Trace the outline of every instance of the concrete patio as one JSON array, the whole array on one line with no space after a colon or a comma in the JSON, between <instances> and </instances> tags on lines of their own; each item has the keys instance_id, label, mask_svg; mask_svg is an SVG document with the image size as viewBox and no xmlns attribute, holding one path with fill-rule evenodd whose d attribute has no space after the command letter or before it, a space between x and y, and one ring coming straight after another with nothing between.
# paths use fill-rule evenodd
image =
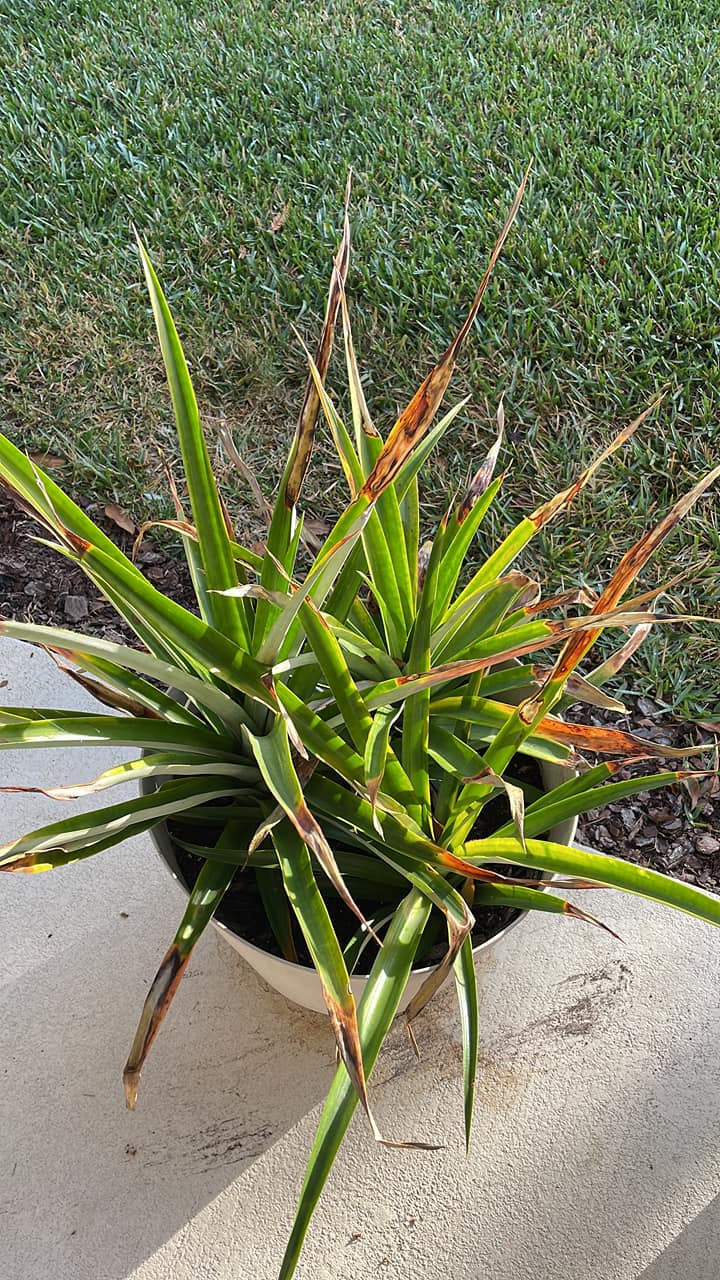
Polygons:
<instances>
[{"instance_id":1,"label":"concrete patio","mask_svg":"<svg viewBox=\"0 0 720 1280\"><path fill-rule=\"evenodd\" d=\"M441 1138L448 1146L438 1153L376 1150L359 1118L351 1129L308 1237L299 1280L641 1280L716 1280L720 1271L720 1014L720 933L679 914L610 892L592 907L625 938L624 946L582 924L549 916L525 921L481 971L481 1056L473 1147L466 1160L463 1141L459 1035L452 989L446 989L416 1025L423 1060L416 1064L401 1028L394 1031L371 1084L376 1114L390 1136ZM144 995L183 908L180 895L143 836L90 862L45 875L1 878L0 968L3 1089L0 1101L0 1277L18 1280L274 1280L334 1056L327 1021L290 1006L269 990L213 932L203 940L148 1061L136 1114L125 1111L120 1076ZM4 641L0 653L4 703L80 707L90 702L37 651ZM39 784L88 779L112 762L109 751L7 752L0 756L1 782ZM61 814L60 805L38 796L2 796L3 840Z\"/></svg>"}]
</instances>

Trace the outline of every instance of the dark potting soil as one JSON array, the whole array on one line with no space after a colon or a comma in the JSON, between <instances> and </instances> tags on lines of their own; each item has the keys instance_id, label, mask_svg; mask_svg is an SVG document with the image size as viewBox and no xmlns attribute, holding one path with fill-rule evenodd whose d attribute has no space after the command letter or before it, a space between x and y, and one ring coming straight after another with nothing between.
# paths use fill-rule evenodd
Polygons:
<instances>
[{"instance_id":1,"label":"dark potting soil","mask_svg":"<svg viewBox=\"0 0 720 1280\"><path fill-rule=\"evenodd\" d=\"M246 941L280 958L282 954L268 922L252 868L239 872L215 914L217 919ZM472 932L473 946L477 946L499 934L523 913L513 907L473 907L476 922ZM488 803L472 832L472 838L481 839L490 835L511 818L507 797L500 793ZM329 897L325 901L340 944L343 948L357 932L360 923L352 912L339 898ZM511 768L510 775L537 790L543 785L539 768L534 760L519 757ZM186 888L191 889L204 864L202 859L183 849L176 848L176 855ZM414 967L418 968L440 962L447 948L446 931L440 927L433 945L418 955ZM313 965L299 926L292 920L293 935L299 963L308 967ZM525 867L496 864L496 870L505 876L532 877L535 873ZM358 907L368 916L376 906L356 895ZM369 965L361 960L357 973L367 973ZM429 923L432 928L435 912ZM375 949L372 940L367 946ZM184 837L189 840L185 826Z\"/></svg>"},{"instance_id":2,"label":"dark potting soil","mask_svg":"<svg viewBox=\"0 0 720 1280\"><path fill-rule=\"evenodd\" d=\"M240 873L226 893L215 915L216 919L248 942L269 953L281 957L282 953L268 923L252 871L248 870ZM505 929L523 913L518 910L500 907L474 909L476 924L472 932L473 946L477 946ZM339 941L343 947L357 931L359 923L354 914L338 899L327 900L328 910ZM183 880L188 888L192 887L202 866L202 860L185 851L177 851L176 855ZM299 929L293 921L293 933L298 960L301 965L312 967L312 962ZM439 962L446 949L446 944L436 943L413 967L420 967ZM503 874L527 875L527 868L511 868L503 866ZM370 905L358 899L358 907L370 910ZM359 972L366 973L370 967L361 963Z\"/></svg>"}]
</instances>

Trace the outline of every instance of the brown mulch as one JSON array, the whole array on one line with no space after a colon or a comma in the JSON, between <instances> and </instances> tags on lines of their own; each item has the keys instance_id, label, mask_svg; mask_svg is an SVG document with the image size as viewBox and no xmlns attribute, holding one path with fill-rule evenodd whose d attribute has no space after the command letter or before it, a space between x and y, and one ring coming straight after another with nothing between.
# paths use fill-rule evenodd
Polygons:
<instances>
[{"instance_id":1,"label":"brown mulch","mask_svg":"<svg viewBox=\"0 0 720 1280\"><path fill-rule=\"evenodd\" d=\"M578 839L599 850L616 854L720 893L720 779L715 775L687 785L668 787L608 805L579 819ZM116 642L133 643L133 634L73 562L30 539L40 531L36 523L21 513L7 497L0 493L0 615L100 634ZM566 713L569 719L595 725L613 725L669 747L709 743L710 752L704 758L705 767L712 764L713 743L720 741L720 725L701 726L674 720L664 707L648 698L635 699L626 717L578 704ZM167 595L194 609L194 593L185 565L148 537L139 549L138 563L151 582ZM100 507L88 506L88 514L129 554L134 538ZM682 761L645 761L628 766L617 778L635 776L682 767ZM703 757L690 757L690 768L703 768Z\"/></svg>"},{"instance_id":2,"label":"brown mulch","mask_svg":"<svg viewBox=\"0 0 720 1280\"><path fill-rule=\"evenodd\" d=\"M713 775L616 801L579 818L578 839L601 851L626 857L630 860L716 892L720 892L720 777ZM578 703L564 714L573 721L619 728L654 743L673 748L706 744L708 749L701 754L680 758L642 760L628 765L614 776L613 781L683 768L694 771L717 768L717 745L720 741L720 723L693 724L675 719L662 705L645 696L627 702L628 715L620 715Z\"/></svg>"},{"instance_id":3,"label":"brown mulch","mask_svg":"<svg viewBox=\"0 0 720 1280\"><path fill-rule=\"evenodd\" d=\"M39 524L19 511L8 497L0 491L0 615L44 625L60 626L99 634L115 642L131 643L135 635L74 562L31 539L44 536ZM195 603L192 585L183 561L172 557L148 536L139 548L137 563L154 586L180 603L194 609ZM126 554L131 554L134 537L105 515L102 507L87 505L87 513Z\"/></svg>"}]
</instances>

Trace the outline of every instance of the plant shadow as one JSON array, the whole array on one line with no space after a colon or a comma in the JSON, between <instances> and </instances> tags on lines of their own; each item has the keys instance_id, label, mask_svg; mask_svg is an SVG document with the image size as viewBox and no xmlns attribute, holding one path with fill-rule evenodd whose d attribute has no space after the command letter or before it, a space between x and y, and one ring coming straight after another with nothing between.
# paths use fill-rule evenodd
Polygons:
<instances>
[{"instance_id":1,"label":"plant shadow","mask_svg":"<svg viewBox=\"0 0 720 1280\"><path fill-rule=\"evenodd\" d=\"M143 840L136 840L113 854L111 876L102 859L47 876L6 878L3 887L15 936L9 943L1 996L4 1085L0 1110L0 1165L4 1172L0 1207L3 1223L3 1275L16 1280L124 1280L321 1100L334 1069L334 1048L327 1020L294 1007L268 990L238 956L211 931L202 939L146 1064L136 1113L126 1111L120 1074L149 983L182 911L181 898Z\"/></svg>"}]
</instances>

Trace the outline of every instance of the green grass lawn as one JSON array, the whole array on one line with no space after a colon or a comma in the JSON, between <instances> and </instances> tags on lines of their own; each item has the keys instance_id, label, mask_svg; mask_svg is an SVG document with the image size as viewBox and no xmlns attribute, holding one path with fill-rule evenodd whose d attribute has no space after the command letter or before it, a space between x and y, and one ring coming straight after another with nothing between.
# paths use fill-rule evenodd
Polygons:
<instances>
[{"instance_id":1,"label":"green grass lawn","mask_svg":"<svg viewBox=\"0 0 720 1280\"><path fill-rule=\"evenodd\" d=\"M461 319L523 168L533 158L532 184L457 378L457 394L472 390L473 401L433 474L432 511L438 511L441 493L467 475L488 444L497 401L504 392L509 432L505 513L516 513L558 489L611 431L666 386L668 397L641 437L613 462L563 527L555 526L542 545L553 582L597 584L642 526L718 457L720 306L720 32L714 0L579 0L494 4L443 0L331 0L316 6L241 0L0 0L0 195L2 298L0 330L5 430L29 447L62 454L74 492L115 500L143 515L167 511L157 449L172 452L172 429L131 230L136 222L156 259L186 345L209 428L224 418L261 478L272 485L294 421L303 358L290 324L311 338L321 313L347 169L354 169L352 303L371 407L388 424ZM718 699L718 629L706 624L689 633L662 634L641 660L654 691L690 710ZM678 598L706 613L720 613L720 525L717 496L704 498L645 582L711 557ZM317 509L334 471L307 490Z\"/></svg>"}]
</instances>

